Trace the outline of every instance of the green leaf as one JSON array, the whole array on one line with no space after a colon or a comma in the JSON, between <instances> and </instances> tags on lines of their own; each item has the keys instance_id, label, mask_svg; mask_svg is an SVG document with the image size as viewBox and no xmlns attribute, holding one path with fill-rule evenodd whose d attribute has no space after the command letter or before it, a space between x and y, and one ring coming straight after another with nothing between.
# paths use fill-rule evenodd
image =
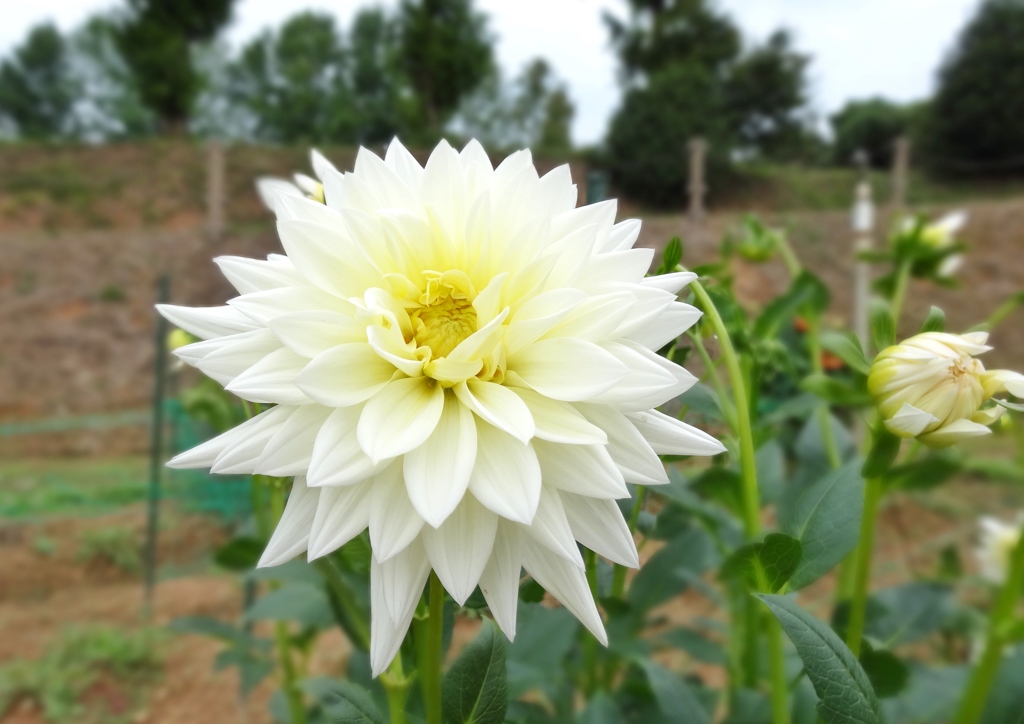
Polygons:
<instances>
[{"instance_id":1,"label":"green leaf","mask_svg":"<svg viewBox=\"0 0 1024 724\"><path fill-rule=\"evenodd\" d=\"M295 621L303 625L318 628L328 628L334 624L333 614L327 594L322 587L298 583L287 585L279 589L271 591L256 601L244 614L247 621L270 620L286 620Z\"/></svg>"},{"instance_id":2,"label":"green leaf","mask_svg":"<svg viewBox=\"0 0 1024 724\"><path fill-rule=\"evenodd\" d=\"M875 298L871 302L869 308L869 323L873 340L876 350L880 351L894 344L896 331L895 324L889 305L883 300Z\"/></svg>"},{"instance_id":3,"label":"green leaf","mask_svg":"<svg viewBox=\"0 0 1024 724\"><path fill-rule=\"evenodd\" d=\"M738 549L724 561L720 569L720 576L725 580L744 579L752 589L760 589L761 584L758 575L758 565L765 578L768 588L772 592L778 591L790 578L796 570L802 558L802 545L796 538L782 533L770 533L762 542L749 544Z\"/></svg>"},{"instance_id":4,"label":"green leaf","mask_svg":"<svg viewBox=\"0 0 1024 724\"><path fill-rule=\"evenodd\" d=\"M800 381L799 386L801 390L814 394L828 402L835 405L853 407L864 407L872 404L872 400L866 390L856 388L843 381L825 374L811 374Z\"/></svg>"},{"instance_id":5,"label":"green leaf","mask_svg":"<svg viewBox=\"0 0 1024 724\"><path fill-rule=\"evenodd\" d=\"M935 306L931 306L928 314L920 329L920 333L933 332L943 332L945 329L945 314L943 310Z\"/></svg>"},{"instance_id":6,"label":"green leaf","mask_svg":"<svg viewBox=\"0 0 1024 724\"><path fill-rule=\"evenodd\" d=\"M662 255L662 260L660 265L656 270L655 275L670 273L676 270L682 258L682 244L679 236L672 238L668 243Z\"/></svg>"},{"instance_id":7,"label":"green leaf","mask_svg":"<svg viewBox=\"0 0 1024 724\"><path fill-rule=\"evenodd\" d=\"M711 724L711 719L687 681L660 665L648 659L643 659L636 662L645 674L660 710L673 721L684 722L688 724Z\"/></svg>"},{"instance_id":8,"label":"green leaf","mask_svg":"<svg viewBox=\"0 0 1024 724\"><path fill-rule=\"evenodd\" d=\"M917 641L941 629L954 614L956 605L952 590L949 585L927 582L911 582L879 591L872 595L864 632L889 648Z\"/></svg>"},{"instance_id":9,"label":"green leaf","mask_svg":"<svg viewBox=\"0 0 1024 724\"><path fill-rule=\"evenodd\" d=\"M206 636L226 641L234 641L244 637L244 633L237 627L229 623L211 617L201 616L186 616L172 620L166 628L176 633Z\"/></svg>"},{"instance_id":10,"label":"green leaf","mask_svg":"<svg viewBox=\"0 0 1024 724\"><path fill-rule=\"evenodd\" d=\"M941 485L961 470L962 466L960 456L946 452L934 452L924 458L890 468L882 478L884 487L888 489L928 489Z\"/></svg>"},{"instance_id":11,"label":"green leaf","mask_svg":"<svg viewBox=\"0 0 1024 724\"><path fill-rule=\"evenodd\" d=\"M818 316L829 306L829 294L827 288L818 278L805 270L795 279L786 293L769 303L755 322L753 330L754 335L762 339L776 336L782 325L802 308L807 307Z\"/></svg>"},{"instance_id":12,"label":"green leaf","mask_svg":"<svg viewBox=\"0 0 1024 724\"><path fill-rule=\"evenodd\" d=\"M447 724L501 724L504 720L508 704L508 692L506 676L506 658L504 638L490 620L484 619L480 632L477 636L463 651L444 677L442 688L442 702L444 719Z\"/></svg>"},{"instance_id":13,"label":"green leaf","mask_svg":"<svg viewBox=\"0 0 1024 724\"><path fill-rule=\"evenodd\" d=\"M790 598L778 595L757 594L758 598L768 607L794 645L803 663L809 679L820 699L819 711L826 724L881 724L880 705L865 672L846 646L828 626L802 609Z\"/></svg>"},{"instance_id":14,"label":"green leaf","mask_svg":"<svg viewBox=\"0 0 1024 724\"><path fill-rule=\"evenodd\" d=\"M1024 618L1020 618L1007 623L999 629L1000 636L1008 643L1014 643L1018 641L1024 640Z\"/></svg>"},{"instance_id":15,"label":"green leaf","mask_svg":"<svg viewBox=\"0 0 1024 724\"><path fill-rule=\"evenodd\" d=\"M1024 649L1018 647L1002 659L981 718L981 724L1003 724L1019 722L1024 708L1024 688L1020 684L1024 679Z\"/></svg>"},{"instance_id":16,"label":"green leaf","mask_svg":"<svg viewBox=\"0 0 1024 724\"><path fill-rule=\"evenodd\" d=\"M849 367L860 374L867 375L870 370L870 363L867 359L860 341L854 333L850 331L843 332L833 331L825 331L820 336L820 343L822 348L829 351L838 357Z\"/></svg>"},{"instance_id":17,"label":"green leaf","mask_svg":"<svg viewBox=\"0 0 1024 724\"><path fill-rule=\"evenodd\" d=\"M386 719L380 711L367 690L349 681L343 680L334 680L326 691L319 692L319 697L324 713L329 719L332 724L385 724Z\"/></svg>"},{"instance_id":18,"label":"green leaf","mask_svg":"<svg viewBox=\"0 0 1024 724\"><path fill-rule=\"evenodd\" d=\"M588 702L586 708L578 714L575 720L577 724L625 724L626 721L614 700L607 692L599 691Z\"/></svg>"},{"instance_id":19,"label":"green leaf","mask_svg":"<svg viewBox=\"0 0 1024 724\"><path fill-rule=\"evenodd\" d=\"M872 445L861 469L861 475L865 478L873 478L881 476L891 467L897 456L903 439L892 434L880 427L872 436Z\"/></svg>"},{"instance_id":20,"label":"green leaf","mask_svg":"<svg viewBox=\"0 0 1024 724\"><path fill-rule=\"evenodd\" d=\"M798 436L795 446L796 455L803 462L817 469L826 470L830 468L823 441L821 419L816 415L812 415L806 421ZM849 431L835 416L829 413L829 423L838 449L840 460L844 461L848 460L855 450Z\"/></svg>"},{"instance_id":21,"label":"green leaf","mask_svg":"<svg viewBox=\"0 0 1024 724\"><path fill-rule=\"evenodd\" d=\"M906 688L910 675L907 665L890 651L882 649L874 650L866 642L862 642L862 650L859 659L860 663L868 677L876 694L880 698L890 698L896 696Z\"/></svg>"},{"instance_id":22,"label":"green leaf","mask_svg":"<svg viewBox=\"0 0 1024 724\"><path fill-rule=\"evenodd\" d=\"M967 666L951 666L939 668L933 668L911 662L908 667L910 671L909 686L898 696L884 701L882 706L886 721L896 724L949 724L951 713L955 711L966 685L968 670Z\"/></svg>"},{"instance_id":23,"label":"green leaf","mask_svg":"<svg viewBox=\"0 0 1024 724\"><path fill-rule=\"evenodd\" d=\"M783 530L801 542L803 553L800 563L789 582L792 589L796 590L811 583L839 563L857 543L863 504L863 482L859 474L859 461L854 459L838 469L830 472L791 498L784 498L780 504L779 517Z\"/></svg>"},{"instance_id":24,"label":"green leaf","mask_svg":"<svg viewBox=\"0 0 1024 724\"><path fill-rule=\"evenodd\" d=\"M777 501L781 493L785 478L785 453L781 444L775 439L770 439L758 448L755 454L755 463L758 474L758 483L762 505L769 505Z\"/></svg>"},{"instance_id":25,"label":"green leaf","mask_svg":"<svg viewBox=\"0 0 1024 724\"><path fill-rule=\"evenodd\" d=\"M266 545L265 541L252 537L236 537L217 549L213 555L214 562L221 567L234 572L242 572L255 569L257 563L262 555Z\"/></svg>"},{"instance_id":26,"label":"green leaf","mask_svg":"<svg viewBox=\"0 0 1024 724\"><path fill-rule=\"evenodd\" d=\"M711 537L703 529L695 528L685 532L655 553L641 568L629 587L627 594L628 601L635 611L645 612L677 595L690 584L690 574L702 574L718 563L718 555Z\"/></svg>"},{"instance_id":27,"label":"green leaf","mask_svg":"<svg viewBox=\"0 0 1024 724\"><path fill-rule=\"evenodd\" d=\"M519 605L517 633L514 641L507 645L506 652L509 699L516 699L532 689L554 684L565 678L565 669L563 663L571 650L579 627L578 620L563 608L551 609L538 603Z\"/></svg>"},{"instance_id":28,"label":"green leaf","mask_svg":"<svg viewBox=\"0 0 1024 724\"><path fill-rule=\"evenodd\" d=\"M727 656L723 646L692 629L679 627L672 629L660 635L658 640L674 648L684 651L696 660L711 664L724 666L727 662Z\"/></svg>"}]
</instances>

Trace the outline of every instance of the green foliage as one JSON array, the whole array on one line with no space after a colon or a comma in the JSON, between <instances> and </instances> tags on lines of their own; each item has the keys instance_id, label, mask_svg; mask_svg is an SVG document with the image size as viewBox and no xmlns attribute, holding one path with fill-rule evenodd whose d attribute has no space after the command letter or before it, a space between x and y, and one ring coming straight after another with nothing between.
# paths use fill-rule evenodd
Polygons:
<instances>
[{"instance_id":1,"label":"green foliage","mask_svg":"<svg viewBox=\"0 0 1024 724\"><path fill-rule=\"evenodd\" d=\"M71 60L67 41L53 24L41 24L31 29L22 45L15 48L11 56L0 65L0 131L5 123L21 137L34 140L72 137L76 131L73 107L81 91L72 71Z\"/></svg>"},{"instance_id":2,"label":"green foliage","mask_svg":"<svg viewBox=\"0 0 1024 724\"><path fill-rule=\"evenodd\" d=\"M494 624L485 619L479 634L462 652L445 676L442 686L442 698L444 719L447 724L500 724L504 721L508 703L506 667L505 639Z\"/></svg>"},{"instance_id":3,"label":"green foliage","mask_svg":"<svg viewBox=\"0 0 1024 724\"><path fill-rule=\"evenodd\" d=\"M931 103L925 126L925 151L928 162L938 169L950 172L985 172L992 174L1019 171L1024 155L1024 125L1019 121L1024 115L1024 75L1019 70L1024 64L1024 6L1019 0L986 0L979 5L974 18L967 24L939 72L937 91Z\"/></svg>"},{"instance_id":4,"label":"green foliage","mask_svg":"<svg viewBox=\"0 0 1024 724\"><path fill-rule=\"evenodd\" d=\"M712 719L686 681L662 666L648 659L638 660L638 665L644 673L661 713L677 721L683 721L694 724L711 724Z\"/></svg>"},{"instance_id":5,"label":"green foliage","mask_svg":"<svg viewBox=\"0 0 1024 724\"><path fill-rule=\"evenodd\" d=\"M399 54L401 66L415 94L417 122L416 127L429 136L438 136L464 96L477 88L492 71L493 63L492 41L487 31L485 16L473 9L472 0L402 0L398 20L400 29Z\"/></svg>"},{"instance_id":6,"label":"green foliage","mask_svg":"<svg viewBox=\"0 0 1024 724\"><path fill-rule=\"evenodd\" d=\"M41 658L34 661L22 660L0 667L0 716L19 698L28 698L38 702L47 720L54 722L80 721L86 711L81 698L83 693L102 676L110 676L121 686L132 687L150 680L162 665L161 632L151 629L132 631L103 627L69 628L49 645Z\"/></svg>"},{"instance_id":7,"label":"green foliage","mask_svg":"<svg viewBox=\"0 0 1024 724\"><path fill-rule=\"evenodd\" d=\"M797 569L802 557L802 544L797 538L781 533L769 533L761 543L749 544L738 549L723 562L719 575L726 580L744 579L753 590L766 586L770 592L776 592L786 584Z\"/></svg>"},{"instance_id":8,"label":"green foliage","mask_svg":"<svg viewBox=\"0 0 1024 724\"><path fill-rule=\"evenodd\" d=\"M139 574L142 569L142 562L140 546L136 532L125 527L107 527L85 531L80 535L76 558L79 562L103 562L112 565L129 574Z\"/></svg>"},{"instance_id":9,"label":"green foliage","mask_svg":"<svg viewBox=\"0 0 1024 724\"><path fill-rule=\"evenodd\" d=\"M869 324L872 337L876 350L880 351L895 344L896 327L890 307L885 301L876 298L871 300L869 307Z\"/></svg>"},{"instance_id":10,"label":"green foliage","mask_svg":"<svg viewBox=\"0 0 1024 724\"><path fill-rule=\"evenodd\" d=\"M820 699L819 712L826 724L880 724L882 720L879 703L865 672L846 646L828 626L797 606L792 599L777 595L758 595L779 622L794 645L804 665L807 675Z\"/></svg>"},{"instance_id":11,"label":"green foliage","mask_svg":"<svg viewBox=\"0 0 1024 724\"><path fill-rule=\"evenodd\" d=\"M878 97L865 100L850 100L836 113L829 118L833 131L833 161L838 165L848 165L852 163L855 153L861 150L865 153L869 164L874 168L885 169L891 167L895 140L910 131L916 110L912 107L895 103Z\"/></svg>"},{"instance_id":12,"label":"green foliage","mask_svg":"<svg viewBox=\"0 0 1024 724\"><path fill-rule=\"evenodd\" d=\"M355 684L344 680L331 680L326 691L320 692L321 707L332 724L383 724L386 720L379 710L368 692Z\"/></svg>"}]
</instances>

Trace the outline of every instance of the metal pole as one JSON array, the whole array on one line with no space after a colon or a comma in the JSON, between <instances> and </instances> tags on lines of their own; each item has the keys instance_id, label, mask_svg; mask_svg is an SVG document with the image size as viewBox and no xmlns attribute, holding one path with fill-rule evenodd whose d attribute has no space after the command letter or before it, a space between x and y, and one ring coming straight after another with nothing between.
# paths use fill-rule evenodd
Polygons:
<instances>
[{"instance_id":1,"label":"metal pole","mask_svg":"<svg viewBox=\"0 0 1024 724\"><path fill-rule=\"evenodd\" d=\"M695 226L703 221L705 212L703 200L707 190L705 182L705 160L707 144L704 138L693 138L689 143L689 171L688 175L689 219Z\"/></svg>"},{"instance_id":2,"label":"metal pole","mask_svg":"<svg viewBox=\"0 0 1024 724\"><path fill-rule=\"evenodd\" d=\"M145 583L144 618L151 619L153 611L153 596L156 576L158 529L162 471L164 464L163 456L164 420L164 405L167 359L167 342L168 324L162 315L158 315L155 336L154 382L151 433L149 483L147 510L147 535L145 555ZM158 280L157 298L159 303L167 303L169 299L170 280L167 274L162 274Z\"/></svg>"}]
</instances>

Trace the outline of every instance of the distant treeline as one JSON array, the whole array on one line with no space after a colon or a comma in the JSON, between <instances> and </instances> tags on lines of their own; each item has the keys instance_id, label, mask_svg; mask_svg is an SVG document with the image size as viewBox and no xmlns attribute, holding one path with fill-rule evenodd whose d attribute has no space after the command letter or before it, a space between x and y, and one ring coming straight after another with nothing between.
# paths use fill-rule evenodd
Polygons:
<instances>
[{"instance_id":1,"label":"distant treeline","mask_svg":"<svg viewBox=\"0 0 1024 724\"><path fill-rule=\"evenodd\" d=\"M99 142L161 134L208 136L279 143L380 144L399 134L410 145L428 145L443 135L478 138L497 150L526 145L551 153L569 152L574 106L566 86L544 59L537 58L510 76L496 64L488 19L467 0L402 0L394 10L364 7L343 28L330 13L301 12L235 50L220 39L236 0L124 0L121 8L90 18L83 26L64 36L52 24L37 25L0 65L0 136L12 139ZM619 190L653 205L678 203L684 181L686 144L694 135L708 139L711 178L727 176L739 161L846 165L859 149L871 166L887 166L896 136L912 137L917 161L937 171L994 175L1024 170L1024 0L984 0L938 71L934 97L906 106L879 98L851 101L831 118L831 139L824 136L808 99L809 56L795 48L791 35L781 28L760 44L745 41L736 23L709 0L621 0L622 12L603 14L611 44L619 59L622 99L601 145L587 150L592 162L608 167ZM900 48L877 48L899 63Z\"/></svg>"}]
</instances>

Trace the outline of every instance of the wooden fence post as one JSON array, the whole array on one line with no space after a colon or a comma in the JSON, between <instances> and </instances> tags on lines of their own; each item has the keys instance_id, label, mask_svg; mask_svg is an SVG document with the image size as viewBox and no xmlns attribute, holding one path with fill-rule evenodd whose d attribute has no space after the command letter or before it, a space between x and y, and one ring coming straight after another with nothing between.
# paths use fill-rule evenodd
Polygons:
<instances>
[{"instance_id":1,"label":"wooden fence post","mask_svg":"<svg viewBox=\"0 0 1024 724\"><path fill-rule=\"evenodd\" d=\"M707 145L705 139L697 137L691 140L688 145L689 151L688 195L689 199L689 218L692 224L697 225L703 221L705 213L704 199L707 189L705 182L705 161Z\"/></svg>"},{"instance_id":2,"label":"wooden fence post","mask_svg":"<svg viewBox=\"0 0 1024 724\"><path fill-rule=\"evenodd\" d=\"M225 226L225 206L226 202L225 185L225 148L223 142L217 139L212 139L207 146L207 236L210 241L219 241L223 235Z\"/></svg>"}]
</instances>

